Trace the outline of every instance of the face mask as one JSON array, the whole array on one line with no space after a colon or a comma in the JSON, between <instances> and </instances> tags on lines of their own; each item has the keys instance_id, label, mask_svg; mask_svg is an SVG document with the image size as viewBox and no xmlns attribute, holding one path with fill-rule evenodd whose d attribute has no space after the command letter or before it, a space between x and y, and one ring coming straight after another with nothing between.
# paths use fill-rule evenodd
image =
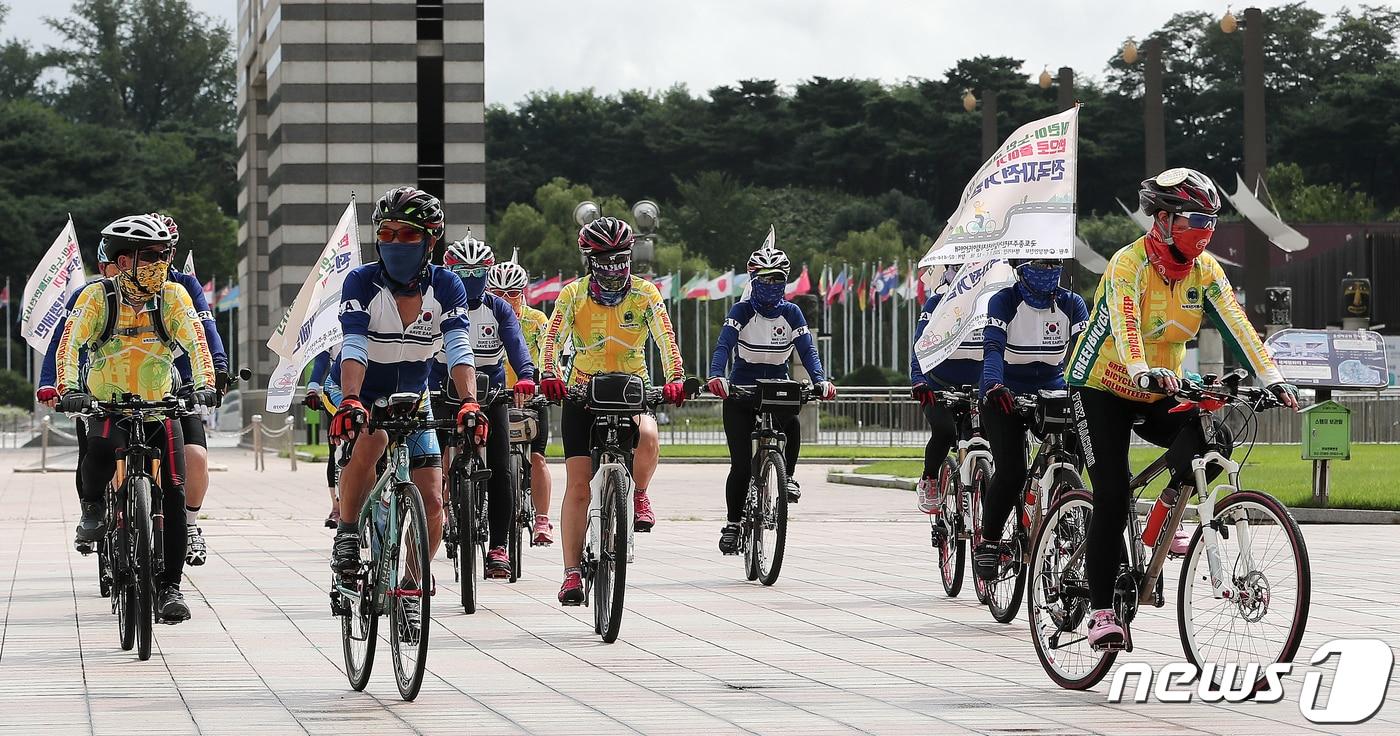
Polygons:
<instances>
[{"instance_id":1,"label":"face mask","mask_svg":"<svg viewBox=\"0 0 1400 736\"><path fill-rule=\"evenodd\" d=\"M169 263L161 261L154 263L143 263L136 266L134 274L130 271L122 271L118 277L118 283L125 287L126 291L133 296L145 298L152 296L159 292L168 278L169 270Z\"/></svg>"},{"instance_id":2,"label":"face mask","mask_svg":"<svg viewBox=\"0 0 1400 736\"><path fill-rule=\"evenodd\" d=\"M396 293L413 291L414 283L422 269L425 250L422 245L389 243L379 243L378 250L380 261L387 275L396 287Z\"/></svg>"},{"instance_id":3,"label":"face mask","mask_svg":"<svg viewBox=\"0 0 1400 736\"><path fill-rule=\"evenodd\" d=\"M785 295L786 283L782 282L771 283L755 280L751 282L752 293L751 297L755 306L764 309L771 309L777 306L783 299Z\"/></svg>"},{"instance_id":4,"label":"face mask","mask_svg":"<svg viewBox=\"0 0 1400 736\"><path fill-rule=\"evenodd\" d=\"M611 263L601 263L595 260L590 260L591 282L604 292L619 292L625 290L630 282L630 259Z\"/></svg>"},{"instance_id":5,"label":"face mask","mask_svg":"<svg viewBox=\"0 0 1400 736\"><path fill-rule=\"evenodd\" d=\"M1213 229L1199 228L1173 225L1172 235L1174 247L1187 262L1192 261L1205 251L1213 235Z\"/></svg>"},{"instance_id":6,"label":"face mask","mask_svg":"<svg viewBox=\"0 0 1400 736\"><path fill-rule=\"evenodd\" d=\"M1050 305L1055 291L1059 285L1062 269L1057 266L1053 268L1036 267L1032 264L1024 264L1017 268L1018 280L1018 287L1024 300L1033 307L1040 309L1046 308Z\"/></svg>"},{"instance_id":7,"label":"face mask","mask_svg":"<svg viewBox=\"0 0 1400 736\"><path fill-rule=\"evenodd\" d=\"M487 276L483 276L477 277L471 277L461 278L466 292L468 302L475 305L481 303L486 287Z\"/></svg>"}]
</instances>

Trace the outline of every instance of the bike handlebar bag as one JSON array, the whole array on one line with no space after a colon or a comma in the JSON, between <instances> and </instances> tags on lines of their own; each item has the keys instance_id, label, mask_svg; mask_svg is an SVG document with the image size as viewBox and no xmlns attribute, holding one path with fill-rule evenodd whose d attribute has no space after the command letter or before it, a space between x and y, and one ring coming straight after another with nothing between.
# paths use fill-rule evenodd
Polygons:
<instances>
[{"instance_id":1,"label":"bike handlebar bag","mask_svg":"<svg viewBox=\"0 0 1400 736\"><path fill-rule=\"evenodd\" d=\"M593 376L589 381L587 387L587 407L593 412L637 414L646 410L646 386L641 377L633 374L623 373L606 373Z\"/></svg>"}]
</instances>

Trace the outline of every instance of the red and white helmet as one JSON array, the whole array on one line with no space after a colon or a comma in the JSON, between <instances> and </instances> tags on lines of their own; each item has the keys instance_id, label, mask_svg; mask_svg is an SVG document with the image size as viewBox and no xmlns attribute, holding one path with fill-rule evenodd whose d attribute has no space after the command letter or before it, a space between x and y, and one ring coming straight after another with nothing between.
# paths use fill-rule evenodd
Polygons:
<instances>
[{"instance_id":1,"label":"red and white helmet","mask_svg":"<svg viewBox=\"0 0 1400 736\"><path fill-rule=\"evenodd\" d=\"M1140 203L1142 211L1150 217L1159 212L1166 212L1170 214L1193 213L1217 214L1221 207L1221 198L1213 181L1201 172L1187 168L1174 168L1167 170L1152 178L1144 180L1141 184Z\"/></svg>"},{"instance_id":2,"label":"red and white helmet","mask_svg":"<svg viewBox=\"0 0 1400 736\"><path fill-rule=\"evenodd\" d=\"M616 252L631 249L635 238L629 223L614 217L601 217L582 227L579 232L578 245L581 253L585 256Z\"/></svg>"}]
</instances>

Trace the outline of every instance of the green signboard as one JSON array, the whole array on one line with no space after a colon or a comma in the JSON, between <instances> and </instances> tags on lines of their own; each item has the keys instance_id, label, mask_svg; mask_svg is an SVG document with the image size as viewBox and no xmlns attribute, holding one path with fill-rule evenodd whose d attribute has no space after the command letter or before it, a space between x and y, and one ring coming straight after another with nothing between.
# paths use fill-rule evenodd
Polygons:
<instances>
[{"instance_id":1,"label":"green signboard","mask_svg":"<svg viewBox=\"0 0 1400 736\"><path fill-rule=\"evenodd\" d=\"M1325 401L1302 409L1302 460L1350 460L1350 408L1333 401Z\"/></svg>"}]
</instances>

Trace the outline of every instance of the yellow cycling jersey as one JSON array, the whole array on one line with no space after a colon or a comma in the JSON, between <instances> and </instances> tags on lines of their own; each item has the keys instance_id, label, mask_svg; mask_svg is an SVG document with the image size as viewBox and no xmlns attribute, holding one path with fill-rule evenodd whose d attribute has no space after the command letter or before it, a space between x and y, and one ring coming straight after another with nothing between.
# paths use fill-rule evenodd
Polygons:
<instances>
[{"instance_id":1,"label":"yellow cycling jersey","mask_svg":"<svg viewBox=\"0 0 1400 736\"><path fill-rule=\"evenodd\" d=\"M1180 374L1188 341L1196 337L1203 319L1208 317L1231 350L1267 385L1284 380L1250 323L1217 259L1205 252L1197 258L1190 274L1180 282L1168 283L1149 262L1143 238L1121 249L1111 258L1096 291L1088 326L1080 335L1068 362L1066 379L1070 385L1101 389L1130 400L1154 402L1163 396L1138 389L1132 378L1151 367L1166 367Z\"/></svg>"},{"instance_id":2,"label":"yellow cycling jersey","mask_svg":"<svg viewBox=\"0 0 1400 736\"><path fill-rule=\"evenodd\" d=\"M541 350L543 337L550 320L542 311L523 304L521 312L517 315L522 335L530 355L531 360L537 367L541 365ZM508 360L504 362L506 367L507 385L512 386L516 383L517 377L513 368Z\"/></svg>"},{"instance_id":3,"label":"yellow cycling jersey","mask_svg":"<svg viewBox=\"0 0 1400 736\"><path fill-rule=\"evenodd\" d=\"M678 381L683 379L682 361L673 328L660 293L653 283L632 275L630 289L618 305L607 306L596 303L588 294L589 276L576 280L562 290L544 335L541 350L542 374L561 376L559 366L562 347L571 339L574 347L574 354L567 380L574 384L584 383L593 375L605 372L624 372L638 375L649 381L645 360L646 339L649 332L659 349L667 381Z\"/></svg>"},{"instance_id":4,"label":"yellow cycling jersey","mask_svg":"<svg viewBox=\"0 0 1400 736\"><path fill-rule=\"evenodd\" d=\"M65 391L86 391L101 400L109 400L124 393L132 393L145 400L158 400L172 392L175 354L171 346L163 342L152 321L157 318L162 319L168 334L191 358L192 379L196 388L212 387L214 383L213 362L202 326L190 297L182 285L172 282L166 282L159 300L151 300L139 307L128 304L125 298L117 298L118 313L111 338L104 343L97 344L107 323L107 301L103 284L99 280L83 288L69 317L56 354L57 384ZM85 347L88 355L86 382L79 365L79 353Z\"/></svg>"}]
</instances>

